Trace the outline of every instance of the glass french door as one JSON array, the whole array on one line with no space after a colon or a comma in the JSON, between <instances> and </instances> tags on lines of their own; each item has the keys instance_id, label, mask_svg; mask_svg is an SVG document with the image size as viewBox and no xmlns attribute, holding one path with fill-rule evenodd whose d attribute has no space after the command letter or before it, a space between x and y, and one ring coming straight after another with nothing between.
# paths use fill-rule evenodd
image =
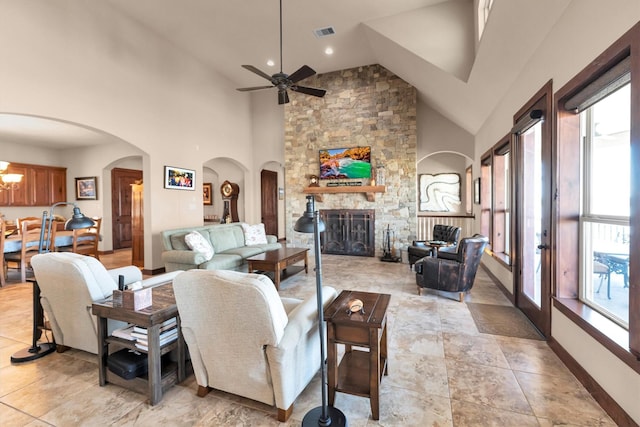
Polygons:
<instances>
[{"instance_id":1,"label":"glass french door","mask_svg":"<svg viewBox=\"0 0 640 427\"><path fill-rule=\"evenodd\" d=\"M515 145L517 156L517 175L515 192L517 201L516 238L518 253L514 278L516 282L516 306L521 309L538 329L546 336L550 336L551 254L550 216L551 210L551 152L551 120L543 119L516 134ZM545 112L550 110L546 104L547 95L543 97L530 109Z\"/></svg>"}]
</instances>

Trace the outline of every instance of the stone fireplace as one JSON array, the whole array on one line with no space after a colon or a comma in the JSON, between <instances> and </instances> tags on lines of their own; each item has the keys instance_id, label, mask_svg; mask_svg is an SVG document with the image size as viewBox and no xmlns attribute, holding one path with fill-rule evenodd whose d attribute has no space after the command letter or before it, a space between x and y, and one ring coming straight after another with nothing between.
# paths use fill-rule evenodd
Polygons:
<instances>
[{"instance_id":1,"label":"stone fireplace","mask_svg":"<svg viewBox=\"0 0 640 427\"><path fill-rule=\"evenodd\" d=\"M371 257L375 256L375 210L371 209L322 209L319 214L325 225L325 231L321 236L321 243L322 253L331 254L363 256L367 256Z\"/></svg>"},{"instance_id":2,"label":"stone fireplace","mask_svg":"<svg viewBox=\"0 0 640 427\"><path fill-rule=\"evenodd\" d=\"M338 232L331 238L326 239L325 250L355 252L359 255L372 256L381 255L380 243L376 248L375 236L380 237L389 226L396 231L396 240L399 246L405 246L415 238L417 206L417 153L416 114L417 97L415 88L380 65L373 65L317 75L308 79L308 85L328 90L324 99L296 94L285 107L284 139L286 226L287 243L296 246L313 246L313 235L293 232L293 225L305 210L306 194L310 175L319 175L319 149L371 146L371 168L384 167L386 178L383 192L378 192L373 195L362 192L322 192L327 183L321 180L315 210L341 211L351 209L372 211L368 223L356 221L355 225L367 230L369 234L364 240L343 242ZM369 179L363 179L353 185L371 186ZM362 229L358 228L348 233L360 233Z\"/></svg>"}]
</instances>

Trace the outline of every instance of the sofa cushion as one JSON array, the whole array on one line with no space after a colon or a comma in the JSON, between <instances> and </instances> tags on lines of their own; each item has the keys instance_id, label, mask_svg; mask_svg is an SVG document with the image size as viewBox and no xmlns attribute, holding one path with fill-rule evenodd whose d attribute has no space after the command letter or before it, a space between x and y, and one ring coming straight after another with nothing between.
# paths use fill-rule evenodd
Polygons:
<instances>
[{"instance_id":1,"label":"sofa cushion","mask_svg":"<svg viewBox=\"0 0 640 427\"><path fill-rule=\"evenodd\" d=\"M188 233L189 232L185 232L181 233L178 233L170 235L171 249L178 250L188 250L190 249L185 242L185 237Z\"/></svg>"},{"instance_id":2,"label":"sofa cushion","mask_svg":"<svg viewBox=\"0 0 640 427\"><path fill-rule=\"evenodd\" d=\"M263 253L266 250L261 247L257 246L246 246L238 248L230 249L224 252L224 254L233 254L238 255L245 259L249 257Z\"/></svg>"},{"instance_id":3,"label":"sofa cushion","mask_svg":"<svg viewBox=\"0 0 640 427\"><path fill-rule=\"evenodd\" d=\"M234 269L242 266L244 261L242 257L236 254L229 254L225 253L223 254L217 253L211 260L203 263L198 266L199 269L213 270Z\"/></svg>"},{"instance_id":4,"label":"sofa cushion","mask_svg":"<svg viewBox=\"0 0 640 427\"><path fill-rule=\"evenodd\" d=\"M267 240L264 225L263 223L252 225L241 223L244 232L245 242L246 246L261 244L266 244Z\"/></svg>"},{"instance_id":5,"label":"sofa cushion","mask_svg":"<svg viewBox=\"0 0 640 427\"><path fill-rule=\"evenodd\" d=\"M211 245L199 232L195 231L189 233L185 236L184 240L188 247L195 252L200 253L204 255L206 261L208 261L213 257L214 253L213 247Z\"/></svg>"},{"instance_id":6,"label":"sofa cushion","mask_svg":"<svg viewBox=\"0 0 640 427\"><path fill-rule=\"evenodd\" d=\"M213 245L215 253L220 253L230 249L244 246L244 236L242 228L236 224L231 225L233 226L224 225L217 227L211 227L208 229L209 233L209 239Z\"/></svg>"}]
</instances>

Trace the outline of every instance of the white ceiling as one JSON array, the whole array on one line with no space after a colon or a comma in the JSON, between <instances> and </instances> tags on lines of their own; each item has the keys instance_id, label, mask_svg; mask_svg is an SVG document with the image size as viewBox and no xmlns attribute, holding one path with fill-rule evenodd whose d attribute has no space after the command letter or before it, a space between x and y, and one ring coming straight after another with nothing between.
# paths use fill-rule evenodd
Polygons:
<instances>
[{"instance_id":1,"label":"white ceiling","mask_svg":"<svg viewBox=\"0 0 640 427\"><path fill-rule=\"evenodd\" d=\"M473 0L283 0L283 72L290 74L304 64L321 73L379 63L417 88L421 100L444 116L472 134L476 133L525 65L532 54L559 18L571 0L495 0L482 40L476 49L473 37ZM269 85L267 81L242 68L242 64L253 65L269 74L279 72L279 0L108 0L118 11L187 52L240 87ZM15 118L0 117L0 139L10 134L12 141L22 132L28 143L41 143L51 147L93 143L98 135L87 135L88 129L77 130L64 123L23 124L20 128L15 127ZM313 30L333 25L337 34L324 38L316 38ZM323 51L330 46L335 53L328 57ZM266 64L269 58L277 64L270 68Z\"/></svg>"}]
</instances>

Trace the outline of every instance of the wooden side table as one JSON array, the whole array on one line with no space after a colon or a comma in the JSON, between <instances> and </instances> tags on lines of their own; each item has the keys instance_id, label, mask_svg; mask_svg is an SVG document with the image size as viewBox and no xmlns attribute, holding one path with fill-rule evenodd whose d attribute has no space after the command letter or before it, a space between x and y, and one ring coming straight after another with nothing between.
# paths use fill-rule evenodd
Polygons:
<instances>
[{"instance_id":1,"label":"wooden side table","mask_svg":"<svg viewBox=\"0 0 640 427\"><path fill-rule=\"evenodd\" d=\"M114 307L112 300L94 303L92 307L93 314L97 316L98 324L98 349L99 383L103 387L108 382L142 393L148 394L150 405L154 405L162 399L163 392L169 387L184 380L186 376L186 347L180 328L180 320L171 283L153 287L152 306L136 311L119 307ZM107 335L107 319L113 319L131 323L146 328L148 332L148 373L147 378L138 377L130 380L121 378L107 369L107 360L110 344L115 344L144 353L146 351L136 348L135 342ZM177 340L163 346L159 343L160 327L163 322L174 317L177 319L178 336ZM163 366L161 356L177 348L177 364L173 363Z\"/></svg>"},{"instance_id":2,"label":"wooden side table","mask_svg":"<svg viewBox=\"0 0 640 427\"><path fill-rule=\"evenodd\" d=\"M382 376L388 374L387 331L387 320L386 313L391 295L374 293L344 290L325 310L324 315L328 331L328 349L327 353L328 375L328 389L329 404L333 406L336 391L366 397L370 399L373 420L379 420L379 389ZM364 313L358 312L349 314L347 302L353 299L360 299L363 303ZM338 367L337 349L338 344L345 344L345 353ZM357 350L351 347L369 348L369 351Z\"/></svg>"}]
</instances>

